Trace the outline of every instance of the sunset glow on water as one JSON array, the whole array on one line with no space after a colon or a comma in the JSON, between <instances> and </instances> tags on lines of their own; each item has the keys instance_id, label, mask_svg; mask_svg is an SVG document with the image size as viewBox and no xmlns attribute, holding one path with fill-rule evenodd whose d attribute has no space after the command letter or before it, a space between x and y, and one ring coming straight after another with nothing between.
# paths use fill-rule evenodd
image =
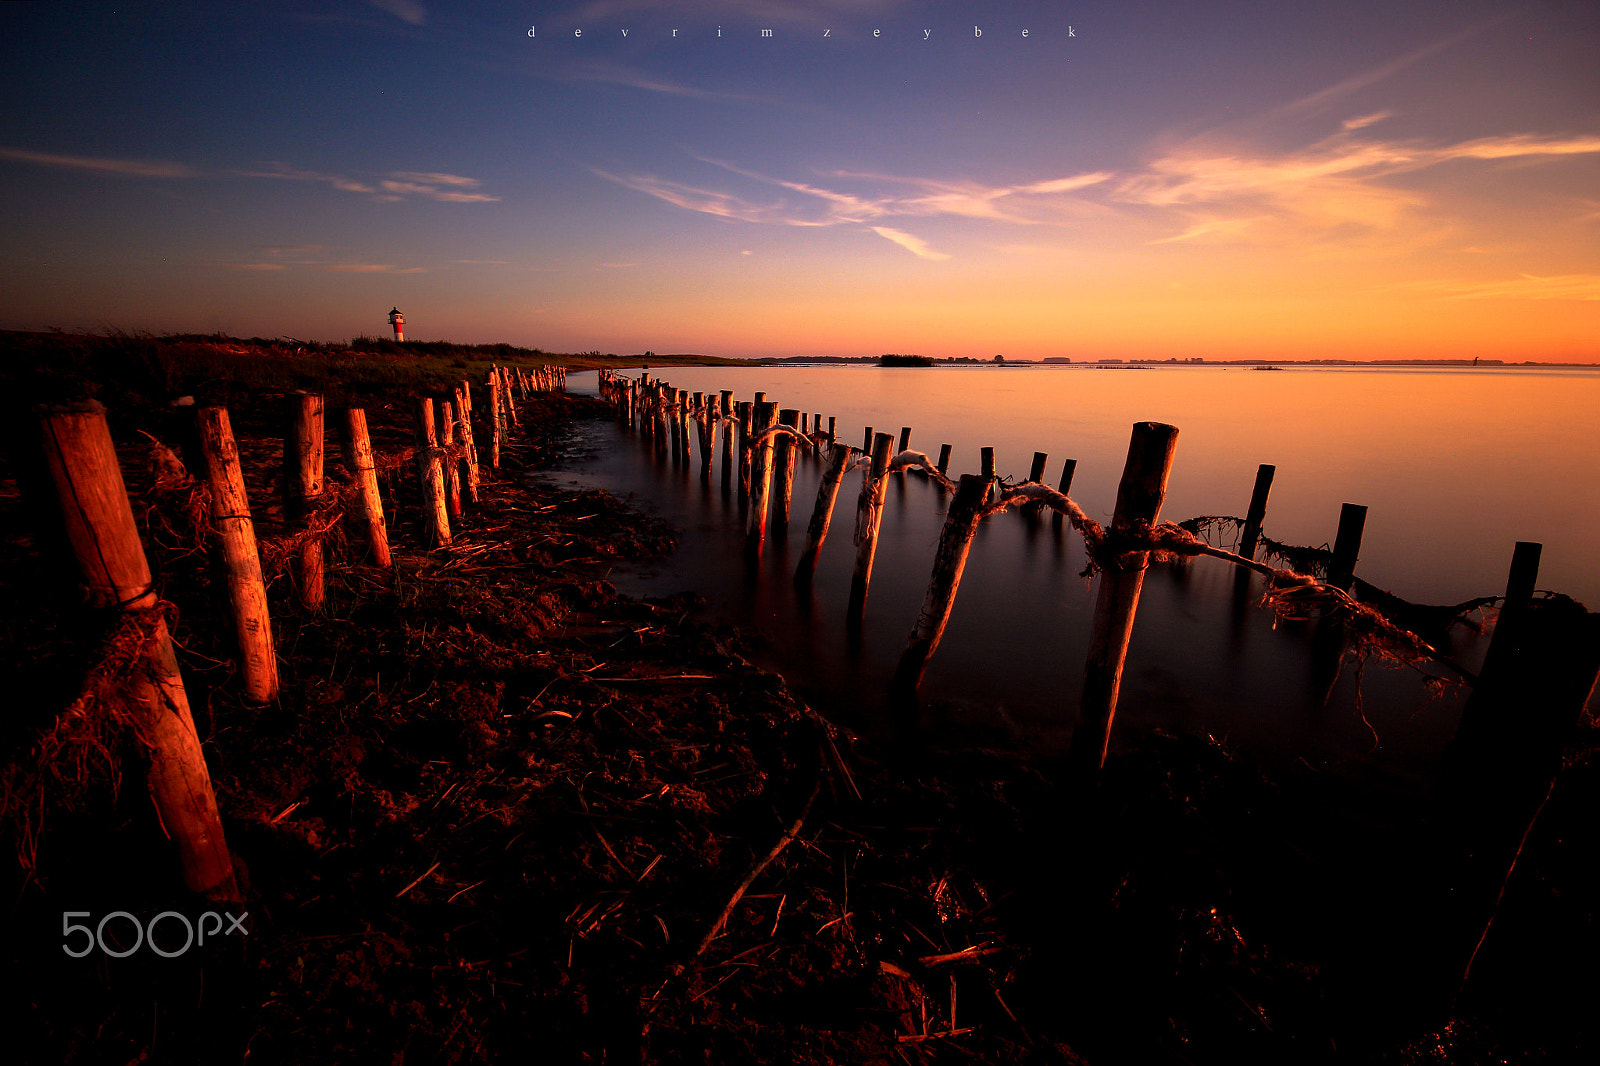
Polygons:
<instances>
[{"instance_id":1,"label":"sunset glow on water","mask_svg":"<svg viewBox=\"0 0 1600 1066\"><path fill-rule=\"evenodd\" d=\"M1314 547L1331 543L1345 501L1369 507L1358 576L1413 602L1445 604L1502 593L1513 544L1522 539L1545 544L1539 588L1600 601L1600 574L1583 532L1600 518L1600 496L1585 487L1598 450L1585 413L1600 403L1600 374L1588 371L1436 368L1291 368L1273 373L1221 367L664 368L654 376L689 392L728 389L837 419L839 440L860 446L865 425L894 435L911 426L911 447L936 457L941 444L952 443L951 473L977 472L980 447L993 446L1000 475L1023 481L1035 451L1049 452L1045 481L1056 484L1064 458L1078 459L1072 495L1097 521L1108 522L1133 421L1164 421L1180 429L1163 518L1243 514L1259 463L1278 467L1265 523L1267 537ZM873 704L921 603L947 499L915 476L891 484L861 654L851 654L843 638L856 473L846 479L811 597L796 596L788 581L820 476L815 462L798 468L789 547L769 549L753 582L741 564L742 510L712 481L649 454L630 433L605 427L593 457L565 475L638 497L684 531L675 556L619 582L627 589L656 595L691 589L713 601L713 611L767 632L773 661L818 687L818 702ZM1333 679L1312 652L1313 633L1255 605L1259 587L1241 601L1229 566L1200 559L1185 567L1157 567L1146 582L1119 720L1333 751L1365 751L1374 739L1354 709L1355 685L1345 678L1328 708L1322 702ZM948 635L929 672L925 691L971 707L975 717L1060 736L1074 715L1094 598L1078 537L1005 513L980 526ZM1460 707L1434 701L1413 672L1373 669L1363 676L1364 707L1385 750L1435 754ZM1478 642L1462 632L1460 655L1482 655ZM593 379L579 375L570 386L586 390Z\"/></svg>"}]
</instances>

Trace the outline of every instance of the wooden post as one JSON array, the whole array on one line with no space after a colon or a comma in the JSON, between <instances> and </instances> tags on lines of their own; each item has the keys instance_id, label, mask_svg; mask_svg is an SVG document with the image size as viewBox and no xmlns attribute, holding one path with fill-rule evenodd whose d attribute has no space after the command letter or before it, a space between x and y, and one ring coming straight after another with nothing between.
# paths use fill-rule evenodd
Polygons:
<instances>
[{"instance_id":1,"label":"wooden post","mask_svg":"<svg viewBox=\"0 0 1600 1066\"><path fill-rule=\"evenodd\" d=\"M786 540L790 513L794 474L795 438L785 432L775 440L773 476L777 493L773 504L773 539L780 543ZM799 415L798 409L782 409L779 414L779 424L795 428Z\"/></svg>"},{"instance_id":2,"label":"wooden post","mask_svg":"<svg viewBox=\"0 0 1600 1066\"><path fill-rule=\"evenodd\" d=\"M325 600L325 567L322 534L310 534L310 524L324 492L325 440L324 398L320 395L301 392L289 397L290 417L284 452L285 510L297 534L302 536L298 554L299 595L302 606L312 610L320 609Z\"/></svg>"},{"instance_id":3,"label":"wooden post","mask_svg":"<svg viewBox=\"0 0 1600 1066\"><path fill-rule=\"evenodd\" d=\"M1104 561L1096 604L1079 714L1068 752L1069 765L1086 778L1094 778L1104 763L1125 660L1149 553L1138 549ZM1144 537L1156 522L1164 498L1178 432L1177 427L1151 422L1135 423L1116 502L1110 537Z\"/></svg>"},{"instance_id":4,"label":"wooden post","mask_svg":"<svg viewBox=\"0 0 1600 1066\"><path fill-rule=\"evenodd\" d=\"M1467 701L1452 745L1458 750L1464 745L1503 751L1512 732L1525 730L1529 716L1525 712L1512 717L1507 706L1517 695L1518 682L1526 671L1518 668L1527 656L1528 619L1537 581L1542 545L1535 542L1516 542L1508 575L1505 597L1496 621L1476 686Z\"/></svg>"},{"instance_id":5,"label":"wooden post","mask_svg":"<svg viewBox=\"0 0 1600 1066\"><path fill-rule=\"evenodd\" d=\"M670 439L670 451L674 466L679 461L681 442L681 431L679 415L679 389L669 386L665 391L664 401L666 406L668 431Z\"/></svg>"},{"instance_id":6,"label":"wooden post","mask_svg":"<svg viewBox=\"0 0 1600 1066\"><path fill-rule=\"evenodd\" d=\"M517 411L512 389L512 380L510 368L502 368L503 384L502 395L510 427L520 428L520 419Z\"/></svg>"},{"instance_id":7,"label":"wooden post","mask_svg":"<svg viewBox=\"0 0 1600 1066\"><path fill-rule=\"evenodd\" d=\"M1027 481L1042 484L1047 460L1047 453L1035 451ZM1022 509L1023 514L1036 516L1043 506L1042 502L1036 501L1026 504Z\"/></svg>"},{"instance_id":8,"label":"wooden post","mask_svg":"<svg viewBox=\"0 0 1600 1066\"><path fill-rule=\"evenodd\" d=\"M681 461L686 468L692 461L692 447L690 427L689 394L687 390L679 390L675 407L675 414L679 428L679 436L681 452Z\"/></svg>"},{"instance_id":9,"label":"wooden post","mask_svg":"<svg viewBox=\"0 0 1600 1066\"><path fill-rule=\"evenodd\" d=\"M732 426L725 423L722 427L722 484L725 492L730 486L734 464L733 451L736 435ZM717 415L719 421L730 418L733 411L732 390L721 390Z\"/></svg>"},{"instance_id":10,"label":"wooden post","mask_svg":"<svg viewBox=\"0 0 1600 1066\"><path fill-rule=\"evenodd\" d=\"M836 416L830 416L828 420L828 427L827 434L830 442L837 442L836 429Z\"/></svg>"},{"instance_id":11,"label":"wooden post","mask_svg":"<svg viewBox=\"0 0 1600 1066\"><path fill-rule=\"evenodd\" d=\"M751 484L751 434L753 401L740 401L736 405L739 424L738 497L740 501L748 500Z\"/></svg>"},{"instance_id":12,"label":"wooden post","mask_svg":"<svg viewBox=\"0 0 1600 1066\"><path fill-rule=\"evenodd\" d=\"M948 475L948 469L952 445L947 443L942 445L936 467L940 474Z\"/></svg>"},{"instance_id":13,"label":"wooden post","mask_svg":"<svg viewBox=\"0 0 1600 1066\"><path fill-rule=\"evenodd\" d=\"M996 483L996 467L995 452L993 447L985 447L980 449L980 475L990 483L990 497L998 495L998 487Z\"/></svg>"},{"instance_id":14,"label":"wooden post","mask_svg":"<svg viewBox=\"0 0 1600 1066\"><path fill-rule=\"evenodd\" d=\"M498 375L490 374L487 385L489 396L490 447L491 469L499 469L500 459L502 426L500 412L500 386Z\"/></svg>"},{"instance_id":15,"label":"wooden post","mask_svg":"<svg viewBox=\"0 0 1600 1066\"><path fill-rule=\"evenodd\" d=\"M1329 583L1343 589L1348 589L1352 582L1355 566L1358 558L1368 507L1347 503L1343 505L1328 574Z\"/></svg>"},{"instance_id":16,"label":"wooden post","mask_svg":"<svg viewBox=\"0 0 1600 1066\"><path fill-rule=\"evenodd\" d=\"M422 493L424 538L431 549L448 545L452 541L446 503L443 466L434 423L433 401L427 397L418 401L418 435L416 456Z\"/></svg>"},{"instance_id":17,"label":"wooden post","mask_svg":"<svg viewBox=\"0 0 1600 1066\"><path fill-rule=\"evenodd\" d=\"M695 403L701 458L701 480L709 480L711 476L717 424L715 416L707 402L708 398L705 393L695 393Z\"/></svg>"},{"instance_id":18,"label":"wooden post","mask_svg":"<svg viewBox=\"0 0 1600 1066\"><path fill-rule=\"evenodd\" d=\"M798 563L794 579L797 584L807 583L813 578L817 559L828 532L836 500L852 450L845 445L829 444L829 461L822 478L813 512L808 526L806 542Z\"/></svg>"},{"instance_id":19,"label":"wooden post","mask_svg":"<svg viewBox=\"0 0 1600 1066\"><path fill-rule=\"evenodd\" d=\"M769 499L771 494L773 443L771 439L761 439L766 430L772 426L777 410L777 403L764 403L755 404L752 419L752 455L750 507L746 546L747 556L759 558L767 532Z\"/></svg>"},{"instance_id":20,"label":"wooden post","mask_svg":"<svg viewBox=\"0 0 1600 1066\"><path fill-rule=\"evenodd\" d=\"M874 432L873 427L869 426L864 429L864 442L862 448L862 453L871 456L873 448Z\"/></svg>"},{"instance_id":21,"label":"wooden post","mask_svg":"<svg viewBox=\"0 0 1600 1066\"><path fill-rule=\"evenodd\" d=\"M961 477L941 532L930 581L923 604L891 682L891 698L901 706L913 704L928 663L938 646L947 625L968 557L971 541L979 524L989 485L982 477L968 474Z\"/></svg>"},{"instance_id":22,"label":"wooden post","mask_svg":"<svg viewBox=\"0 0 1600 1066\"><path fill-rule=\"evenodd\" d=\"M443 468L448 518L459 519L462 513L462 495L459 463L451 454L455 441L455 427L454 406L451 402L440 400L439 442L444 452L441 458Z\"/></svg>"},{"instance_id":23,"label":"wooden post","mask_svg":"<svg viewBox=\"0 0 1600 1066\"><path fill-rule=\"evenodd\" d=\"M212 786L164 617L155 611L141 666L136 666L119 686L141 741L147 746L150 763L146 780L162 824L177 848L184 881L189 890L217 901L240 898ZM45 458L61 504L66 530L88 592L90 607L150 612L158 603L101 404L90 402L41 410Z\"/></svg>"},{"instance_id":24,"label":"wooden post","mask_svg":"<svg viewBox=\"0 0 1600 1066\"><path fill-rule=\"evenodd\" d=\"M392 565L382 504L364 408L347 408L344 413L343 427L346 450L345 460L357 488L357 496L368 535L368 543L374 565L387 568Z\"/></svg>"},{"instance_id":25,"label":"wooden post","mask_svg":"<svg viewBox=\"0 0 1600 1066\"><path fill-rule=\"evenodd\" d=\"M1275 472L1275 465L1261 464L1258 468L1240 544L1239 554L1250 559L1254 559L1262 529L1269 495Z\"/></svg>"},{"instance_id":26,"label":"wooden post","mask_svg":"<svg viewBox=\"0 0 1600 1066\"><path fill-rule=\"evenodd\" d=\"M886 472L894 439L889 433L877 433L874 439L870 466L866 468L859 508L864 512L858 520L858 528L860 537L847 614L847 625L853 631L858 631L864 616L864 609L869 589L881 522L882 508L887 490Z\"/></svg>"},{"instance_id":27,"label":"wooden post","mask_svg":"<svg viewBox=\"0 0 1600 1066\"><path fill-rule=\"evenodd\" d=\"M467 382L463 381L454 391L458 430L457 437L465 446L461 465L465 468L465 494L467 502L476 505L479 501L479 485L478 460L471 418L471 405Z\"/></svg>"},{"instance_id":28,"label":"wooden post","mask_svg":"<svg viewBox=\"0 0 1600 1066\"><path fill-rule=\"evenodd\" d=\"M246 699L258 703L269 703L278 696L279 679L257 542L236 445L227 409L218 405L198 409L201 448L207 470L213 524L220 543L241 654L241 677Z\"/></svg>"},{"instance_id":29,"label":"wooden post","mask_svg":"<svg viewBox=\"0 0 1600 1066\"><path fill-rule=\"evenodd\" d=\"M896 454L908 450L911 431L911 427L902 427L900 433L899 442Z\"/></svg>"},{"instance_id":30,"label":"wooden post","mask_svg":"<svg viewBox=\"0 0 1600 1066\"><path fill-rule=\"evenodd\" d=\"M1070 496L1070 491L1075 472L1077 459L1067 459L1064 464L1062 474L1059 484L1059 491L1064 495ZM1052 518L1052 530L1062 529L1064 517L1060 511L1053 511Z\"/></svg>"}]
</instances>

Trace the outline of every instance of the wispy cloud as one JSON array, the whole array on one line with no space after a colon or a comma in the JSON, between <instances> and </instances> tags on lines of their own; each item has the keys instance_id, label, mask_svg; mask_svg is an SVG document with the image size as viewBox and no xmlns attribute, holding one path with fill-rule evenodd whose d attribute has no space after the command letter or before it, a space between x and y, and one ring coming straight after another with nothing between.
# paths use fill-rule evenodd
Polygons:
<instances>
[{"instance_id":1,"label":"wispy cloud","mask_svg":"<svg viewBox=\"0 0 1600 1066\"><path fill-rule=\"evenodd\" d=\"M1600 153L1600 136L1584 135L1557 137L1520 134L1480 138L1444 145L1358 138L1348 129L1301 149L1271 154L1248 146L1227 147L1198 139L1169 150L1115 184L1114 196L1119 202L1174 211L1184 229L1163 241L1208 239L1268 243L1301 241L1337 231L1357 243L1363 234L1395 238L1403 229L1436 231L1441 223L1421 218L1437 201L1423 183L1392 180L1454 161L1537 160Z\"/></svg>"},{"instance_id":2,"label":"wispy cloud","mask_svg":"<svg viewBox=\"0 0 1600 1066\"><path fill-rule=\"evenodd\" d=\"M426 272L423 267L398 267L388 264L369 264L346 263L324 265L321 269L334 272L355 273L412 274Z\"/></svg>"},{"instance_id":3,"label":"wispy cloud","mask_svg":"<svg viewBox=\"0 0 1600 1066\"><path fill-rule=\"evenodd\" d=\"M395 202L409 198L424 198L442 202L474 203L499 201L499 197L483 193L461 191L482 185L477 179L449 174L413 172L394 172L375 181L360 180L343 175L298 169L274 161L254 170L240 171L245 176L259 178L319 182L341 191L369 195L382 202Z\"/></svg>"},{"instance_id":4,"label":"wispy cloud","mask_svg":"<svg viewBox=\"0 0 1600 1066\"><path fill-rule=\"evenodd\" d=\"M1454 300L1479 300L1483 299L1600 301L1600 274L1574 274L1542 276L1525 273L1516 278L1485 282L1431 281L1412 283L1402 288Z\"/></svg>"},{"instance_id":5,"label":"wispy cloud","mask_svg":"<svg viewBox=\"0 0 1600 1066\"><path fill-rule=\"evenodd\" d=\"M698 157L700 161L779 192L766 199L644 174L617 174L595 168L595 175L687 210L743 222L798 227L864 225L923 259L948 259L948 254L932 252L921 239L900 229L873 224L896 218L968 218L1032 225L1089 213L1104 213L1104 208L1086 201L1073 203L1077 192L1113 179L1111 172L1082 174L1020 184L988 185L972 181L955 181L838 171L819 176L829 183L774 177L727 161ZM854 192L839 185L867 186Z\"/></svg>"},{"instance_id":6,"label":"wispy cloud","mask_svg":"<svg viewBox=\"0 0 1600 1066\"><path fill-rule=\"evenodd\" d=\"M422 25L426 20L426 11L422 3L417 0L369 0L371 5L413 25Z\"/></svg>"},{"instance_id":7,"label":"wispy cloud","mask_svg":"<svg viewBox=\"0 0 1600 1066\"><path fill-rule=\"evenodd\" d=\"M38 165L142 178L186 178L198 176L199 172L184 164L172 162L89 157L66 155L0 147L0 158Z\"/></svg>"},{"instance_id":8,"label":"wispy cloud","mask_svg":"<svg viewBox=\"0 0 1600 1066\"><path fill-rule=\"evenodd\" d=\"M882 237L904 248L920 258L936 261L949 260L949 255L931 250L923 240L899 230L881 226L872 226L872 231Z\"/></svg>"}]
</instances>

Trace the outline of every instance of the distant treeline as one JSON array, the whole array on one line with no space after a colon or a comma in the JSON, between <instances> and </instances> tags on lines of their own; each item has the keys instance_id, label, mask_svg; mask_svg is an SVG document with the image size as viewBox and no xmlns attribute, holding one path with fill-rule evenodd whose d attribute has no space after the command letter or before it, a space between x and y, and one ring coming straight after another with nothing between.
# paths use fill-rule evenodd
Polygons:
<instances>
[{"instance_id":1,"label":"distant treeline","mask_svg":"<svg viewBox=\"0 0 1600 1066\"><path fill-rule=\"evenodd\" d=\"M886 367L930 367L934 365L934 360L928 357L906 354L882 354L878 360L878 365Z\"/></svg>"}]
</instances>

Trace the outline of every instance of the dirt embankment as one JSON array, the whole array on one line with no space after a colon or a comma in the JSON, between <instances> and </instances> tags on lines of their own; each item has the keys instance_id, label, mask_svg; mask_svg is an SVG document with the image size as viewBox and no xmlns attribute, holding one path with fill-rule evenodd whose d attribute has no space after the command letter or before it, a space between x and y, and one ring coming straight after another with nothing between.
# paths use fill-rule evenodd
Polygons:
<instances>
[{"instance_id":1,"label":"dirt embankment","mask_svg":"<svg viewBox=\"0 0 1600 1066\"><path fill-rule=\"evenodd\" d=\"M549 396L522 407L523 434L446 552L422 552L410 474L399 465L385 491L397 552L392 574L361 563L358 536L334 537L328 608L313 614L295 606L291 571L276 569L271 591L284 694L266 709L239 700L222 585L183 495L154 492L137 428L170 438L177 415L152 406L118 426L130 488L176 622L179 656L246 891L247 929L171 955L183 934L168 917L158 953L133 933L167 911L199 920L144 791L137 743L107 728L82 737L42 774L32 747L79 684L106 623L74 609L47 527L7 488L0 605L7 673L26 694L4 726L9 827L26 827L6 880L12 902L6 965L22 982L9 1004L29 1062L202 1063L716 1062L723 1063L1475 1061L1589 1039L1561 1001L1508 1014L1492 1003L1445 1030L1444 1000L1407 982L1447 986L1406 928L1428 897L1424 855L1406 857L1428 812L1386 809L1353 826L1325 813L1330 788L1311 773L1274 781L1213 742L1159 737L1112 764L1098 794L1076 793L1054 767L1003 753L943 750L915 736L868 744L834 730L743 656L745 635L689 620L690 598L640 602L619 598L600 575L617 561L671 550L673 534L608 495L529 486L518 471L558 460L566 421L606 414L589 402ZM270 499L279 454L277 397L235 397L234 419L257 499ZM369 409L380 451L409 445L408 406ZM1411 878L1402 891L1374 891L1369 879L1397 868ZM99 927L100 938L81 959L63 949L84 943L72 924ZM281 519L260 507L267 535Z\"/></svg>"}]
</instances>

